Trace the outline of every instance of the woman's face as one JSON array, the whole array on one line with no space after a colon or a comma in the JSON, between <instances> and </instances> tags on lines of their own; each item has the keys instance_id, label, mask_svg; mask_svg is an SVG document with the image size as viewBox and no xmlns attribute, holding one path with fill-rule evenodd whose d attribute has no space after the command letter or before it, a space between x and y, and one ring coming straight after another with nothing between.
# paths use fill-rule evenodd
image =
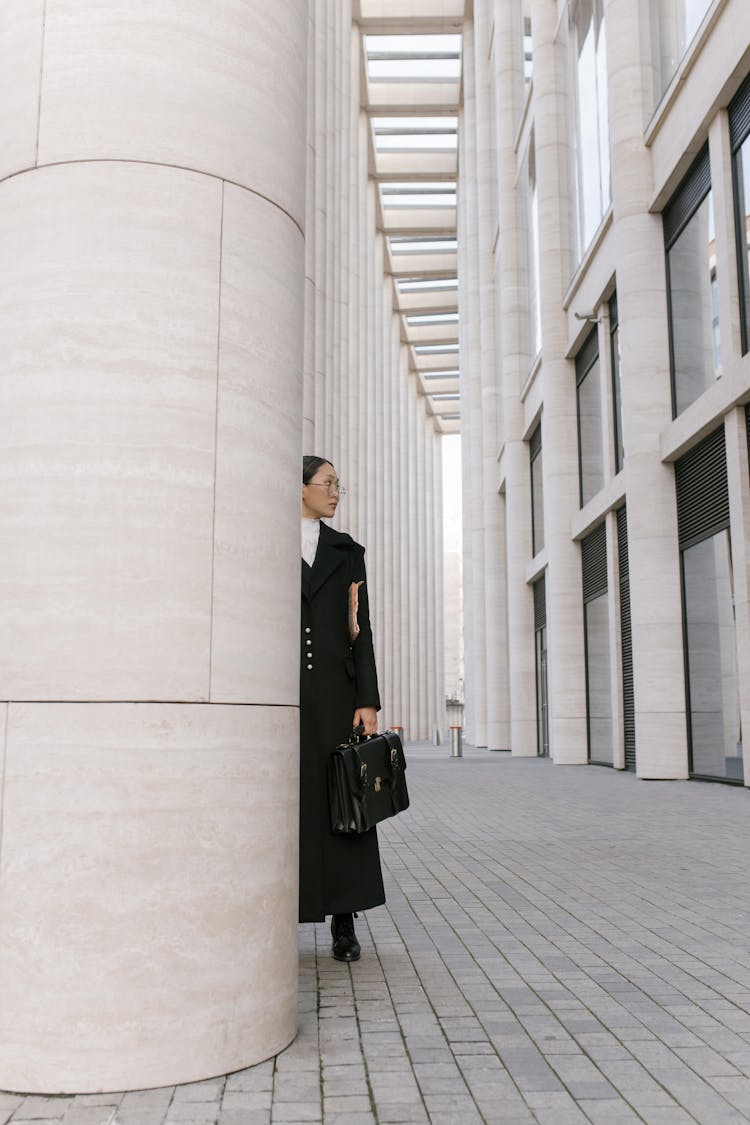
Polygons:
<instances>
[{"instance_id":1,"label":"woman's face","mask_svg":"<svg viewBox=\"0 0 750 1125\"><path fill-rule=\"evenodd\" d=\"M331 518L335 513L339 499L338 488L338 479L335 468L331 464L325 463L319 467L309 483L302 485L302 515L308 518Z\"/></svg>"}]
</instances>

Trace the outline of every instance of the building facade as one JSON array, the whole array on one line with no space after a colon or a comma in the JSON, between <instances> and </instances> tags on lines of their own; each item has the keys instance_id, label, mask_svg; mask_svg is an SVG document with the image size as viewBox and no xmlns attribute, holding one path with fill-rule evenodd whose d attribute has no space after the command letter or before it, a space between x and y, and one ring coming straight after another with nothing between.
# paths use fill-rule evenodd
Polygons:
<instances>
[{"instance_id":1,"label":"building facade","mask_svg":"<svg viewBox=\"0 0 750 1125\"><path fill-rule=\"evenodd\" d=\"M745 0L229 0L223 4L5 0L0 21L0 259L2 263L0 389L3 548L0 565L0 1088L53 1091L119 1090L191 1081L247 1066L282 1049L294 1035L297 1003L297 758L300 454L331 458L348 490L338 522L366 545L385 722L413 739L438 739L445 725L444 604L451 606L450 695L459 693L457 607L463 603L467 737L490 749L633 769L643 778L705 777L750 784L750 553L749 402L750 11ZM462 430L463 596L452 556L449 599L443 599L441 443Z\"/></svg>"},{"instance_id":2,"label":"building facade","mask_svg":"<svg viewBox=\"0 0 750 1125\"><path fill-rule=\"evenodd\" d=\"M475 0L464 31L463 98L459 132L459 231L465 517L467 734L476 743L522 755L549 754L556 763L596 763L635 770L642 778L704 777L750 784L750 537L748 293L748 155L750 145L750 9L734 0L521 0L509 3ZM498 424L487 432L486 402L496 402ZM497 601L495 629L486 628L488 600Z\"/></svg>"}]
</instances>

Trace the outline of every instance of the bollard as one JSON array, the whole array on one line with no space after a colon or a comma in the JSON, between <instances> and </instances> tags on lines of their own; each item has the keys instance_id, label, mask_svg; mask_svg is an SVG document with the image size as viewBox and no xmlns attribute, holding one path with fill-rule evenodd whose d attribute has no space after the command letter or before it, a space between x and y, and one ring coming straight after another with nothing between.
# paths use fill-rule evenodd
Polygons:
<instances>
[{"instance_id":1,"label":"bollard","mask_svg":"<svg viewBox=\"0 0 750 1125\"><path fill-rule=\"evenodd\" d=\"M450 727L450 742L451 744L450 757L462 757L462 727L459 725Z\"/></svg>"}]
</instances>

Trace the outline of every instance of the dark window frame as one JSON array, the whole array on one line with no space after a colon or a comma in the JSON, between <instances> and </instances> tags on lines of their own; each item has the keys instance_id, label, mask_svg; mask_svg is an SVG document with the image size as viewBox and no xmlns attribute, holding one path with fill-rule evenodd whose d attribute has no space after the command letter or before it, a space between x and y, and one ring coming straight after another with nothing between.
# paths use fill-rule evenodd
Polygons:
<instances>
[{"instance_id":1,"label":"dark window frame","mask_svg":"<svg viewBox=\"0 0 750 1125\"><path fill-rule=\"evenodd\" d=\"M534 605L534 639L537 737L537 757L549 757L549 727L547 654L546 635L547 626L546 615L546 575L542 574L532 586Z\"/></svg>"},{"instance_id":2,"label":"dark window frame","mask_svg":"<svg viewBox=\"0 0 750 1125\"><path fill-rule=\"evenodd\" d=\"M535 557L544 546L544 528L542 523L542 544L536 545L535 527L534 474L534 465L542 451L542 423L541 418L529 438L530 487L531 495L531 521L532 543L532 557ZM542 494L543 492L543 478L542 480Z\"/></svg>"},{"instance_id":3,"label":"dark window frame","mask_svg":"<svg viewBox=\"0 0 750 1125\"><path fill-rule=\"evenodd\" d=\"M675 477L681 593L684 683L686 704L688 767L690 777L723 784L744 785L744 780L699 773L694 770L694 758L688 624L688 610L685 575L685 551L725 531L729 532L729 550L731 559L732 547L731 538L725 428L723 422L675 462ZM714 477L720 477L723 464L723 480L713 479L710 470L714 468ZM689 503L691 496L699 496L699 502ZM717 480L721 487L716 489Z\"/></svg>"},{"instance_id":4,"label":"dark window frame","mask_svg":"<svg viewBox=\"0 0 750 1125\"><path fill-rule=\"evenodd\" d=\"M747 205L750 201L745 201L746 207L741 206L742 191L739 172L741 150L750 135L750 76L747 77L728 107L732 169L733 206L735 229L735 244L737 259L741 337L741 351L744 356L750 349L750 264L748 260L750 249L747 230Z\"/></svg>"},{"instance_id":5,"label":"dark window frame","mask_svg":"<svg viewBox=\"0 0 750 1125\"><path fill-rule=\"evenodd\" d=\"M614 763L591 758L590 686L589 671L588 605L603 597L608 599L607 550L607 533L606 519L600 523L581 540L581 559L584 638L584 658L586 705L587 757L589 764L612 768Z\"/></svg>"},{"instance_id":6,"label":"dark window frame","mask_svg":"<svg viewBox=\"0 0 750 1125\"><path fill-rule=\"evenodd\" d=\"M709 146L706 142L663 211L662 217L664 234L668 336L670 367L670 379L672 410L673 419L677 417L677 390L675 376L675 345L672 308L672 283L670 263L670 251L712 189L711 183Z\"/></svg>"},{"instance_id":7,"label":"dark window frame","mask_svg":"<svg viewBox=\"0 0 750 1125\"><path fill-rule=\"evenodd\" d=\"M620 388L619 327L617 296L616 291L609 300L610 354L611 377L612 382L613 424L613 433L615 468L616 474L623 470L625 456L624 443L622 439L622 409Z\"/></svg>"},{"instance_id":8,"label":"dark window frame","mask_svg":"<svg viewBox=\"0 0 750 1125\"><path fill-rule=\"evenodd\" d=\"M598 335L598 326L595 326L580 349L575 358L576 375L576 412L578 447L579 507L583 508L585 503L583 497L583 474L581 416L579 391L594 366L600 359ZM602 473L605 480L604 468L602 464ZM602 423L601 415L599 421L600 428Z\"/></svg>"}]
</instances>

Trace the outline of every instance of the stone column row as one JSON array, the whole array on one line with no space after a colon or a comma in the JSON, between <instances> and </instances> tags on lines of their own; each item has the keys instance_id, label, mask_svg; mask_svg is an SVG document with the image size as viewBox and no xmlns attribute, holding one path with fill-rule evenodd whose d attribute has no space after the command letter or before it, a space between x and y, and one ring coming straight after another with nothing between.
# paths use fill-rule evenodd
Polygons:
<instances>
[{"instance_id":1,"label":"stone column row","mask_svg":"<svg viewBox=\"0 0 750 1125\"><path fill-rule=\"evenodd\" d=\"M393 281L385 272L387 258L385 236L376 230L376 185L368 180L368 119L359 104L361 54L358 29L351 24L351 2L342 7L327 0L317 0L313 14L316 57L311 90L317 103L309 121L309 158L316 174L309 188L316 200L315 238L308 241L307 276L306 356L315 369L307 374L305 450L331 458L349 492L341 504L335 523L366 545L370 599L384 707L381 722L403 726L409 739L427 739L442 726L443 691L442 606L435 577L441 561L442 535L438 503L441 493L440 460L435 448L440 440L409 365L407 347L401 343Z\"/></svg>"}]
</instances>

